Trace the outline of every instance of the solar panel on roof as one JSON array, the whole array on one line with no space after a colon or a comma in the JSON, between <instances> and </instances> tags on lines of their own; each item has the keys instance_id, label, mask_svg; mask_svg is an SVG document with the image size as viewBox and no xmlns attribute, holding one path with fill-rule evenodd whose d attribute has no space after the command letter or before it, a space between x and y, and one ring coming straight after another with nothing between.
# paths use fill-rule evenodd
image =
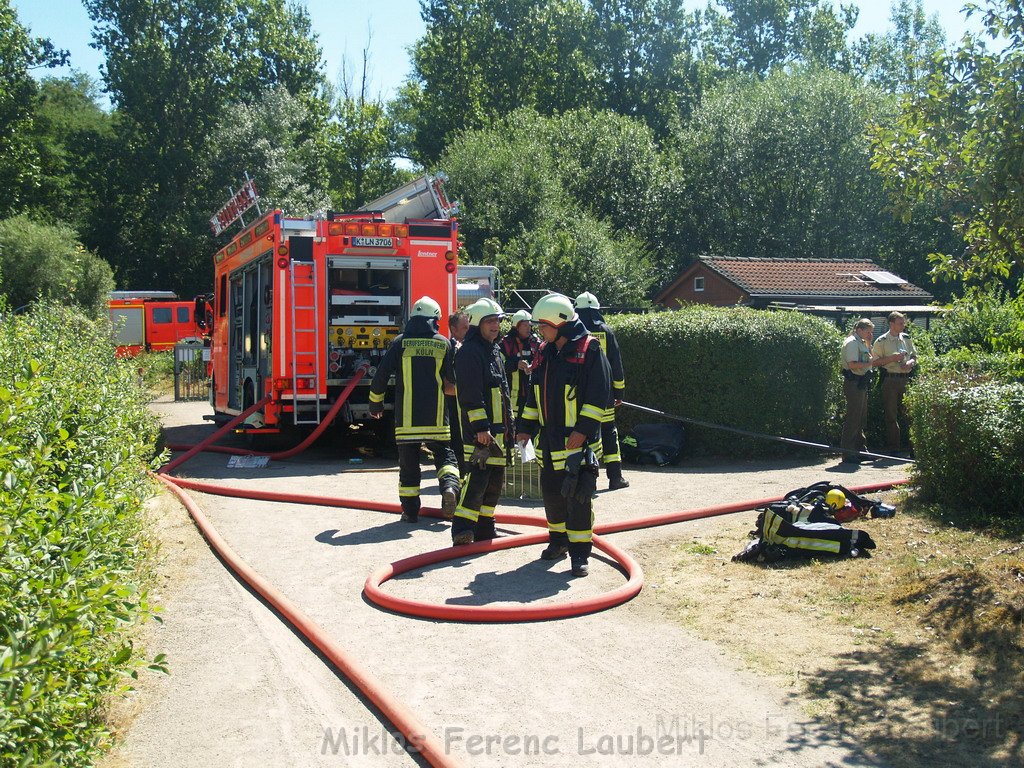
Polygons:
<instances>
[{"instance_id":1,"label":"solar panel on roof","mask_svg":"<svg viewBox=\"0 0 1024 768\"><path fill-rule=\"evenodd\" d=\"M861 271L860 274L875 283L886 285L898 285L907 284L908 281L888 271Z\"/></svg>"}]
</instances>

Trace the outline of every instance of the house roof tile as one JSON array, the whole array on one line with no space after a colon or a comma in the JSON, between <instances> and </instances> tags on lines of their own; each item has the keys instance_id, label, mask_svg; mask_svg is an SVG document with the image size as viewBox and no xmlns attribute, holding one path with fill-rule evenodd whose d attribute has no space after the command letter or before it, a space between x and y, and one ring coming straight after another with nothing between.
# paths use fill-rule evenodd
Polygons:
<instances>
[{"instance_id":1,"label":"house roof tile","mask_svg":"<svg viewBox=\"0 0 1024 768\"><path fill-rule=\"evenodd\" d=\"M860 273L868 271L879 272L885 269L866 259L777 259L734 257L704 257L700 260L710 268L738 286L753 297L775 296L840 297L863 298L869 297L931 300L930 292L908 282L900 284L882 284L869 280Z\"/></svg>"}]
</instances>

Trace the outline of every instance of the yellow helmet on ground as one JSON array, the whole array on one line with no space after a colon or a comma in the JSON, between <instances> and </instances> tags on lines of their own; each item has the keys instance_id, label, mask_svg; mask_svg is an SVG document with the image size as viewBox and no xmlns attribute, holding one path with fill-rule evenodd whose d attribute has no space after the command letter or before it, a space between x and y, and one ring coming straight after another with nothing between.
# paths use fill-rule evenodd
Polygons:
<instances>
[{"instance_id":1,"label":"yellow helmet on ground","mask_svg":"<svg viewBox=\"0 0 1024 768\"><path fill-rule=\"evenodd\" d=\"M424 317L440 321L441 317L441 309L439 304L434 300L428 296L424 296L415 302L412 308L410 317Z\"/></svg>"},{"instance_id":2,"label":"yellow helmet on ground","mask_svg":"<svg viewBox=\"0 0 1024 768\"><path fill-rule=\"evenodd\" d=\"M843 508L846 503L846 495L840 490L833 488L827 492L825 499L826 503L832 508L837 510Z\"/></svg>"},{"instance_id":3,"label":"yellow helmet on ground","mask_svg":"<svg viewBox=\"0 0 1024 768\"><path fill-rule=\"evenodd\" d=\"M582 308L599 310L601 308L597 298L593 293L585 292L577 296L575 302L577 308Z\"/></svg>"},{"instance_id":4,"label":"yellow helmet on ground","mask_svg":"<svg viewBox=\"0 0 1024 768\"><path fill-rule=\"evenodd\" d=\"M533 309L532 315L534 323L545 323L554 327L558 327L576 318L576 313L572 301L567 297L561 294L551 293L540 298Z\"/></svg>"},{"instance_id":5,"label":"yellow helmet on ground","mask_svg":"<svg viewBox=\"0 0 1024 768\"><path fill-rule=\"evenodd\" d=\"M485 319L492 317L502 318L505 314L499 304L494 300L487 298L482 298L466 307L464 311L468 314L470 321L470 325L479 327L480 323Z\"/></svg>"}]
</instances>

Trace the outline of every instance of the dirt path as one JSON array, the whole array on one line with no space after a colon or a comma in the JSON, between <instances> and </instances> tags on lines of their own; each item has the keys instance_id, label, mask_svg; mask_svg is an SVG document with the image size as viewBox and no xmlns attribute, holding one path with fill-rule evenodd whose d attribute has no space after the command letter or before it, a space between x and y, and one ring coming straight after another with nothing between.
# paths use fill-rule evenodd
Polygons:
<instances>
[{"instance_id":1,"label":"dirt path","mask_svg":"<svg viewBox=\"0 0 1024 768\"><path fill-rule=\"evenodd\" d=\"M853 745L837 743L770 681L743 670L715 645L698 639L671 620L651 583L629 604L583 618L528 624L455 624L413 619L383 612L362 599L361 588L368 573L381 564L449 544L447 524L427 521L414 528L382 513L257 502L193 494L232 547L311 616L413 710L467 766L674 765L876 765ZM157 503L162 553L163 622L145 630L148 654L167 653L171 676L149 676L116 716L124 723L123 741L107 766L313 766L414 764L357 696L265 606L225 572L177 504L166 498ZM594 507L598 520L632 518L778 494L829 476L851 486L902 477L900 468L861 467L853 477L830 460L800 464L794 461L693 465L662 470L630 471L631 489L600 493ZM539 562L537 547L466 558L412 573L387 585L393 593L442 603L550 602L594 594L622 583L620 571L595 559L589 579L569 579L568 564ZM225 455L203 454L181 468L181 476L284 491L392 501L396 497L397 471L386 462L342 463L326 449L260 469L230 469ZM644 552L673 537L698 538L722 525L720 518L614 535L614 541L644 560ZM213 429L201 419L207 405L157 402L171 442L194 442ZM540 505L522 501L520 510L543 515Z\"/></svg>"}]
</instances>

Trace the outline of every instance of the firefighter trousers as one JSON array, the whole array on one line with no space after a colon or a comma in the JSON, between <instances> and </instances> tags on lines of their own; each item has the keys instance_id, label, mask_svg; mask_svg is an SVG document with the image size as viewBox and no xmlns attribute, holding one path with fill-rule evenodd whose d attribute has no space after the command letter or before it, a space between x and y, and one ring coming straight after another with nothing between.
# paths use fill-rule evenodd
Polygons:
<instances>
[{"instance_id":1,"label":"firefighter trousers","mask_svg":"<svg viewBox=\"0 0 1024 768\"><path fill-rule=\"evenodd\" d=\"M606 472L609 480L622 478L622 466L617 427L613 417L611 421L603 421L601 425L602 461L606 468Z\"/></svg>"},{"instance_id":2,"label":"firefighter trousers","mask_svg":"<svg viewBox=\"0 0 1024 768\"><path fill-rule=\"evenodd\" d=\"M550 544L558 546L567 546L573 561L586 561L591 552L593 530L593 504L590 498L583 502L563 496L561 492L567 474L565 470L556 470L548 466L546 460L541 469L540 479Z\"/></svg>"},{"instance_id":3,"label":"firefighter trousers","mask_svg":"<svg viewBox=\"0 0 1024 768\"><path fill-rule=\"evenodd\" d=\"M399 458L399 495L403 512L416 515L420 508L420 499L421 469L420 465L421 445L426 445L433 455L440 490L452 489L458 493L460 482L460 477L454 453L448 443L437 441L403 441L397 443Z\"/></svg>"},{"instance_id":4,"label":"firefighter trousers","mask_svg":"<svg viewBox=\"0 0 1024 768\"><path fill-rule=\"evenodd\" d=\"M502 465L488 465L483 468L470 464L469 469L454 516L452 528L453 537L462 532L472 529L474 533L474 541L495 538L495 525L494 521L495 509L504 486L506 467Z\"/></svg>"}]
</instances>

